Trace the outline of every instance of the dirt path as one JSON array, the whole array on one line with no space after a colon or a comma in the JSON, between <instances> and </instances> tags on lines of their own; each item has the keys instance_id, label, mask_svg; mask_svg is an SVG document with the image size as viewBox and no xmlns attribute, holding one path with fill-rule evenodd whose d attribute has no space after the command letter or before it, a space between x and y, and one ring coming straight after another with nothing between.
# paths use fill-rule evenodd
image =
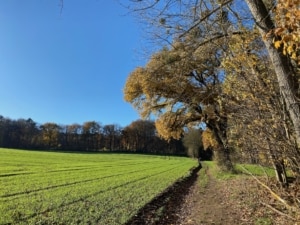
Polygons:
<instances>
[{"instance_id":1,"label":"dirt path","mask_svg":"<svg viewBox=\"0 0 300 225\"><path fill-rule=\"evenodd\" d=\"M261 190L256 181L251 178L242 176L232 179L221 180L215 179L211 174L207 167L206 169L206 173L208 180L206 186L200 186L201 182L196 182L185 199L180 212L180 219L174 224L179 225L231 225L235 224L242 225L293 225L297 224L267 208L260 203L266 200L267 195L258 190Z\"/></svg>"},{"instance_id":2,"label":"dirt path","mask_svg":"<svg viewBox=\"0 0 300 225\"><path fill-rule=\"evenodd\" d=\"M192 171L191 176L184 179L178 182L152 201L139 211L126 225L232 225L236 224L241 225L294 225L296 223L280 216L273 211L263 206L259 201L268 201L268 194L261 192L257 183L254 179L244 176L238 176L232 179L221 180L214 178L207 166L201 169L202 174L199 178L199 167ZM208 182L201 182L205 177Z\"/></svg>"},{"instance_id":3,"label":"dirt path","mask_svg":"<svg viewBox=\"0 0 300 225\"><path fill-rule=\"evenodd\" d=\"M247 217L251 213L241 200L243 201L252 196L246 189L254 189L256 186L249 186L249 182L242 179L238 181L234 180L228 180L224 181L216 180L207 169L207 174L208 180L206 186L200 186L199 182L196 183L187 197L181 211L182 217L178 224L209 225L213 224L217 225L234 224L252 224ZM238 182L242 182L239 185Z\"/></svg>"}]
</instances>

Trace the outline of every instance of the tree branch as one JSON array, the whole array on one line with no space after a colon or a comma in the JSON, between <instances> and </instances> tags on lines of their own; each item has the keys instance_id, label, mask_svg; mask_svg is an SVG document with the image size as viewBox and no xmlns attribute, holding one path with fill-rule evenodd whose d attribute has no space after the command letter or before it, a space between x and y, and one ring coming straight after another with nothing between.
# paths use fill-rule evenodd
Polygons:
<instances>
[{"instance_id":1,"label":"tree branch","mask_svg":"<svg viewBox=\"0 0 300 225\"><path fill-rule=\"evenodd\" d=\"M196 27L202 22L208 18L210 16L222 8L223 6L228 4L232 2L234 0L229 0L225 2L220 5L220 6L213 10L208 14L203 17L193 25L186 31L178 37L181 38L184 36Z\"/></svg>"},{"instance_id":2,"label":"tree branch","mask_svg":"<svg viewBox=\"0 0 300 225\"><path fill-rule=\"evenodd\" d=\"M245 167L241 166L243 170L244 170L249 174L261 185L270 192L273 197L277 200L284 204L286 208L290 209L289 210L293 208L292 206L291 206L283 199L272 190L272 189L262 182L248 170Z\"/></svg>"},{"instance_id":3,"label":"tree branch","mask_svg":"<svg viewBox=\"0 0 300 225\"><path fill-rule=\"evenodd\" d=\"M155 5L159 3L159 0L156 0L156 1L148 6L146 6L142 8L135 9L132 11L142 11L147 10L154 7ZM130 0L133 2L137 3L138 2L142 2L142 0Z\"/></svg>"},{"instance_id":4,"label":"tree branch","mask_svg":"<svg viewBox=\"0 0 300 225\"><path fill-rule=\"evenodd\" d=\"M63 10L64 4L64 0L60 0L59 7L60 5L60 15L61 15Z\"/></svg>"},{"instance_id":5,"label":"tree branch","mask_svg":"<svg viewBox=\"0 0 300 225\"><path fill-rule=\"evenodd\" d=\"M272 210L277 213L290 219L293 221L296 221L295 218L294 218L289 215L282 212L268 204L261 201L260 202L260 203Z\"/></svg>"},{"instance_id":6,"label":"tree branch","mask_svg":"<svg viewBox=\"0 0 300 225\"><path fill-rule=\"evenodd\" d=\"M196 50L200 47L206 44L215 40L230 36L231 35L240 35L244 33L245 33L247 32L237 31L235 32L233 32L229 34L228 33L222 34L220 34L211 38L200 43L196 49Z\"/></svg>"}]
</instances>

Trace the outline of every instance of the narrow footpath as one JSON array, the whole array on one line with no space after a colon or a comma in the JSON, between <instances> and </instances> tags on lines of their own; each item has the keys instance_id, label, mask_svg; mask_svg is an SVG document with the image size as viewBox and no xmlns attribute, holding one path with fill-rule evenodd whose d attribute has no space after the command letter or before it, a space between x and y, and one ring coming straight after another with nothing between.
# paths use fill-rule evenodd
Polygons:
<instances>
[{"instance_id":1,"label":"narrow footpath","mask_svg":"<svg viewBox=\"0 0 300 225\"><path fill-rule=\"evenodd\" d=\"M242 225L243 224L252 224L251 217L251 211L245 203L252 198L254 193L249 192L249 189L255 190L256 186L248 180L242 179L237 180L235 179L223 181L221 180L217 180L212 176L207 168L205 168L208 181L205 186L201 186L200 182L195 183L181 208L181 219L176 224L204 225L213 224L217 225L236 224Z\"/></svg>"},{"instance_id":2,"label":"narrow footpath","mask_svg":"<svg viewBox=\"0 0 300 225\"><path fill-rule=\"evenodd\" d=\"M181 225L298 225L293 221L289 220L287 217L281 216L277 213L262 205L262 202L266 202L270 201L269 193L263 192L261 187L253 178L244 176L237 176L236 178L221 180L214 178L209 169L208 168L204 168L206 175L207 181L205 185L202 185L199 177L197 183L196 181L181 205L181 208L177 222L172 224Z\"/></svg>"},{"instance_id":3,"label":"narrow footpath","mask_svg":"<svg viewBox=\"0 0 300 225\"><path fill-rule=\"evenodd\" d=\"M295 225L295 221L291 221L284 217L262 205L261 202L268 201L269 195L262 191L258 184L253 178L245 176L238 176L228 179L216 179L211 173L209 167L205 166L200 171L200 167L196 168L192 171L190 176L177 182L156 198L140 210L126 225Z\"/></svg>"}]
</instances>

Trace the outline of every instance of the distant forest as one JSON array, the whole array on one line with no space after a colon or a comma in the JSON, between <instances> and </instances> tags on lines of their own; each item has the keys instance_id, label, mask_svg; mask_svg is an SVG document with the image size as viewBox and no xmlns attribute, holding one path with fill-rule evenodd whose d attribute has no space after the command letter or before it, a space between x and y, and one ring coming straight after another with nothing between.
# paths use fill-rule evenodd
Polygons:
<instances>
[{"instance_id":1,"label":"distant forest","mask_svg":"<svg viewBox=\"0 0 300 225\"><path fill-rule=\"evenodd\" d=\"M139 120L133 121L130 125L123 127L115 124L103 125L94 121L89 121L82 124L60 125L52 122L39 124L31 119L19 119L15 120L0 116L0 147L9 148L29 149L52 150L88 151L104 151L111 152L122 151L142 153L164 154L181 155L185 155L186 151L181 140L177 140L173 139L169 141L161 139L157 134L154 122L147 120Z\"/></svg>"}]
</instances>

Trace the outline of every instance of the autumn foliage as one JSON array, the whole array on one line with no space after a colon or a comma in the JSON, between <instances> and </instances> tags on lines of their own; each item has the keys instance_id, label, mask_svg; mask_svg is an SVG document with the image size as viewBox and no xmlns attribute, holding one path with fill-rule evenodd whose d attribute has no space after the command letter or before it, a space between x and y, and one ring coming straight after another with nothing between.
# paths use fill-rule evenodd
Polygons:
<instances>
[{"instance_id":1,"label":"autumn foliage","mask_svg":"<svg viewBox=\"0 0 300 225\"><path fill-rule=\"evenodd\" d=\"M271 166L276 170L278 182L287 186L287 177L285 171L288 166L298 178L300 176L299 165L300 158L299 149L300 145L299 110L298 98L299 94L299 43L300 39L299 0L257 1L192 1L188 3L169 1L158 1L152 4L141 2L135 4L134 12L142 12L141 18L150 24L152 35L166 44L150 56L146 65L135 69L129 76L124 89L125 100L131 103L140 113L143 118L151 117L156 118L155 125L160 136L169 140L173 138L180 139L185 134L185 130L205 124L205 129L202 135L204 148L212 148L215 154L224 153L220 158L225 164L234 159L241 162L248 162ZM230 163L225 167L230 169Z\"/></svg>"},{"instance_id":2,"label":"autumn foliage","mask_svg":"<svg viewBox=\"0 0 300 225\"><path fill-rule=\"evenodd\" d=\"M276 37L274 40L274 44L276 48L282 48L283 55L288 55L300 65L300 54L299 50L300 46L300 0L279 0L274 11L275 15L276 27L273 31Z\"/></svg>"}]
</instances>

